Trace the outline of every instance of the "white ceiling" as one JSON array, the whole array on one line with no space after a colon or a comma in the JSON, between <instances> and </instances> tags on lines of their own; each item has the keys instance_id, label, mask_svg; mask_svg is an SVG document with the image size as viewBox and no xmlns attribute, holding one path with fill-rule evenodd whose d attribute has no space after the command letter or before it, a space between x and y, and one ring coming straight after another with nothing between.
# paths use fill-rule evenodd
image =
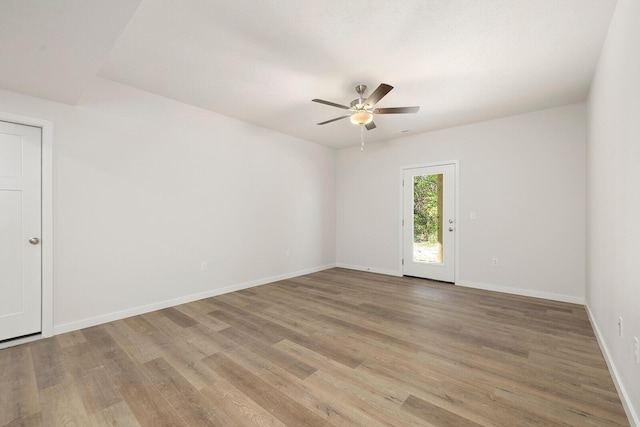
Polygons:
<instances>
[{"instance_id":1,"label":"white ceiling","mask_svg":"<svg viewBox=\"0 0 640 427\"><path fill-rule=\"evenodd\" d=\"M585 100L616 0L316 0L312 1L289 0L55 0L0 0L0 57L4 58L0 73L0 87L66 103L76 103L95 75L331 147L359 145L359 128L345 119L319 127L315 123L343 115L344 110L310 102L315 97L346 105L357 96L353 86L364 82L370 91L383 82L396 87L379 103L378 107L421 106L419 114L376 116L377 128L366 133L367 142L381 141L421 132L541 109Z\"/></svg>"},{"instance_id":2,"label":"white ceiling","mask_svg":"<svg viewBox=\"0 0 640 427\"><path fill-rule=\"evenodd\" d=\"M75 104L101 68L102 64L138 6L141 0L86 0L56 0L52 1L34 0L0 0L0 88L70 104Z\"/></svg>"}]
</instances>

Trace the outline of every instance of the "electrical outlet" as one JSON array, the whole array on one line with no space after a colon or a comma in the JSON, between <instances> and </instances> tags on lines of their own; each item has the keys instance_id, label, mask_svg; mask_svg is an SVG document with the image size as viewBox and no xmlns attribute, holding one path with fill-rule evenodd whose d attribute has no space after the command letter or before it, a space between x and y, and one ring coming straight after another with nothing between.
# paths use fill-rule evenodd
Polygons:
<instances>
[{"instance_id":1,"label":"electrical outlet","mask_svg":"<svg viewBox=\"0 0 640 427\"><path fill-rule=\"evenodd\" d=\"M620 338L623 338L623 321L622 317L619 317L618 320L617 324L618 326L618 333Z\"/></svg>"},{"instance_id":2,"label":"electrical outlet","mask_svg":"<svg viewBox=\"0 0 640 427\"><path fill-rule=\"evenodd\" d=\"M634 350L635 360L637 364L640 364L640 342L638 338L639 337L634 337Z\"/></svg>"},{"instance_id":3,"label":"electrical outlet","mask_svg":"<svg viewBox=\"0 0 640 427\"><path fill-rule=\"evenodd\" d=\"M493 266L497 266L498 264L498 258L494 257L493 259L492 257L492 264Z\"/></svg>"},{"instance_id":4,"label":"electrical outlet","mask_svg":"<svg viewBox=\"0 0 640 427\"><path fill-rule=\"evenodd\" d=\"M201 263L201 271L203 271L203 272L208 270L208 261L207 263L206 261Z\"/></svg>"}]
</instances>

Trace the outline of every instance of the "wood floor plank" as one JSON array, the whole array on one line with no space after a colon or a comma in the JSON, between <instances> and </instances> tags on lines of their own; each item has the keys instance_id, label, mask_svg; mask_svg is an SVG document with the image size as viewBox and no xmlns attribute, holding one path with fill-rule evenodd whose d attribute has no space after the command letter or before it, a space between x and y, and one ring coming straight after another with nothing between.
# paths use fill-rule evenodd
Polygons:
<instances>
[{"instance_id":1,"label":"wood floor plank","mask_svg":"<svg viewBox=\"0 0 640 427\"><path fill-rule=\"evenodd\" d=\"M159 392L182 417L189 425L205 426L228 425L231 420L218 413L217 409L193 386L164 360L160 358L145 363L142 368L146 374Z\"/></svg>"},{"instance_id":2,"label":"wood floor plank","mask_svg":"<svg viewBox=\"0 0 640 427\"><path fill-rule=\"evenodd\" d=\"M411 414L400 412L400 402L382 396L376 392L372 392L370 388L377 388L378 382L371 383L363 387L351 382L345 382L333 375L320 370L309 377L308 384L315 389L324 390L327 395L332 396L332 402L333 410L340 413L353 420L351 425L382 426L395 426L420 425L420 419Z\"/></svg>"},{"instance_id":3,"label":"wood floor plank","mask_svg":"<svg viewBox=\"0 0 640 427\"><path fill-rule=\"evenodd\" d=\"M436 425L448 425L460 427L478 427L482 425L476 423L440 407L429 403L412 395L410 395L402 405L402 409L417 416L430 423Z\"/></svg>"},{"instance_id":4,"label":"wood floor plank","mask_svg":"<svg viewBox=\"0 0 640 427\"><path fill-rule=\"evenodd\" d=\"M128 355L132 359L139 363L143 363L161 356L163 349L154 340L151 332L143 332L132 322L128 321L128 318L123 321L117 321L104 325L104 328L115 341L119 347L123 349ZM148 324L146 320L140 318L138 320ZM154 334L158 332L157 328L154 328L156 332Z\"/></svg>"},{"instance_id":5,"label":"wood floor plank","mask_svg":"<svg viewBox=\"0 0 640 427\"><path fill-rule=\"evenodd\" d=\"M165 316L173 322L178 325L182 327L188 327L196 325L198 322L186 314L177 309L173 307L170 307L157 312Z\"/></svg>"},{"instance_id":6,"label":"wood floor plank","mask_svg":"<svg viewBox=\"0 0 640 427\"><path fill-rule=\"evenodd\" d=\"M215 309L209 304L202 304L203 299L187 304L183 304L175 308L195 320L196 320L198 325L201 325L212 331L222 331L230 326L208 315L208 314Z\"/></svg>"},{"instance_id":7,"label":"wood floor plank","mask_svg":"<svg viewBox=\"0 0 640 427\"><path fill-rule=\"evenodd\" d=\"M80 378L75 378L75 383L80 393L81 399L88 414L92 414L123 401L123 397L119 392L105 369L102 367L85 372Z\"/></svg>"},{"instance_id":8,"label":"wood floor plank","mask_svg":"<svg viewBox=\"0 0 640 427\"><path fill-rule=\"evenodd\" d=\"M132 331L134 331L137 336L144 336L153 335L158 333L158 327L150 322L143 316L135 316L124 319L122 322L127 324ZM160 311L154 312L159 315ZM122 323L117 321L116 323Z\"/></svg>"},{"instance_id":9,"label":"wood floor plank","mask_svg":"<svg viewBox=\"0 0 640 427\"><path fill-rule=\"evenodd\" d=\"M29 347L25 346L21 346L0 351L0 425L5 425L17 419L26 418L40 411L40 405L38 397L38 388L31 358L31 352Z\"/></svg>"},{"instance_id":10,"label":"wood floor plank","mask_svg":"<svg viewBox=\"0 0 640 427\"><path fill-rule=\"evenodd\" d=\"M392 403L400 404L408 397L408 393L404 387L398 387L382 377L373 375L368 371L352 369L342 364L290 341L284 340L275 346L302 360L306 360L316 366L318 370L329 373L337 379L343 382L353 384L372 393L379 395L380 398ZM375 383L375 387L370 386Z\"/></svg>"},{"instance_id":11,"label":"wood floor plank","mask_svg":"<svg viewBox=\"0 0 640 427\"><path fill-rule=\"evenodd\" d=\"M287 425L249 398L243 393L223 379L211 387L200 391L212 404L218 411L220 415L225 417L231 421L222 425L238 426L283 427Z\"/></svg>"},{"instance_id":12,"label":"wood floor plank","mask_svg":"<svg viewBox=\"0 0 640 427\"><path fill-rule=\"evenodd\" d=\"M370 423L374 421L372 416L352 407L349 411L343 411L340 405L343 405L342 398L331 390L324 388L316 387L311 384L311 375L303 381L265 359L245 348L237 348L228 354L235 361L267 383L273 386L287 398L298 403L302 406L318 416L327 420L327 425L344 426L365 425L357 420L365 420Z\"/></svg>"},{"instance_id":13,"label":"wood floor plank","mask_svg":"<svg viewBox=\"0 0 640 427\"><path fill-rule=\"evenodd\" d=\"M340 338L324 333L317 333L310 337L291 337L290 340L313 351L321 354L351 368L355 368L362 363L366 356L360 349L355 347L344 338Z\"/></svg>"},{"instance_id":14,"label":"wood floor plank","mask_svg":"<svg viewBox=\"0 0 640 427\"><path fill-rule=\"evenodd\" d=\"M143 373L140 366L127 357L125 351L113 351L109 357L110 376L122 396L141 425L168 426L185 425L185 422L158 391Z\"/></svg>"},{"instance_id":15,"label":"wood floor plank","mask_svg":"<svg viewBox=\"0 0 640 427\"><path fill-rule=\"evenodd\" d=\"M24 417L17 418L7 424L3 424L4 427L38 427L46 425L43 420L42 416L42 412L37 412L37 413Z\"/></svg>"},{"instance_id":16,"label":"wood floor plank","mask_svg":"<svg viewBox=\"0 0 640 427\"><path fill-rule=\"evenodd\" d=\"M180 350L191 360L198 360L216 352L221 348L214 340L201 340L194 336L194 332L176 324L174 322L158 312L153 312L142 315L142 316L155 324L161 333L153 334L150 338L158 343L161 348L167 345L178 346Z\"/></svg>"},{"instance_id":17,"label":"wood floor plank","mask_svg":"<svg viewBox=\"0 0 640 427\"><path fill-rule=\"evenodd\" d=\"M192 384L196 389L201 390L214 384L221 378L210 367L203 363L199 355L194 357L190 352L184 350L179 343L164 334L161 334L153 337L154 341L160 346L161 350L160 356ZM225 337L219 335L214 331L210 331L210 338L220 347L226 349L233 347L233 343L229 342Z\"/></svg>"},{"instance_id":18,"label":"wood floor plank","mask_svg":"<svg viewBox=\"0 0 640 427\"><path fill-rule=\"evenodd\" d=\"M67 377L67 372L64 368L62 354L62 349L59 345L57 340L51 339L49 340L42 340L34 342L30 347L35 375L39 390L43 390L47 388L61 383L65 381Z\"/></svg>"},{"instance_id":19,"label":"wood floor plank","mask_svg":"<svg viewBox=\"0 0 640 427\"><path fill-rule=\"evenodd\" d=\"M204 425L241 426L477 426L625 426L629 424L583 306L466 288L414 278L398 277L334 268L83 329L0 351L0 426L92 425L97 426L189 426Z\"/></svg>"},{"instance_id":20,"label":"wood floor plank","mask_svg":"<svg viewBox=\"0 0 640 427\"><path fill-rule=\"evenodd\" d=\"M61 347L63 348L87 342L84 336L81 331L73 331L56 336L56 339Z\"/></svg>"},{"instance_id":21,"label":"wood floor plank","mask_svg":"<svg viewBox=\"0 0 640 427\"><path fill-rule=\"evenodd\" d=\"M480 384L476 381L469 381L466 387L462 387L463 393L457 393L456 385L465 383L465 379L469 377L469 372L454 364L446 365L446 359L441 358L437 360L431 355L427 363L414 357L404 358L398 354L387 353L376 354L361 365L357 369L375 377L379 377L391 384L404 389L410 394L420 398L446 411L455 413L463 417L482 425L493 425L492 420L498 421L503 419L501 412L502 407L493 404L490 397L494 387L490 385Z\"/></svg>"},{"instance_id":22,"label":"wood floor plank","mask_svg":"<svg viewBox=\"0 0 640 427\"><path fill-rule=\"evenodd\" d=\"M222 316L227 319L235 326L241 325L246 332L251 335L255 335L259 339L263 339L268 341L274 343L286 338L299 335L298 333L285 327L275 323L249 310L240 309L230 304L219 302L219 310L212 313L212 316L220 318Z\"/></svg>"},{"instance_id":23,"label":"wood floor plank","mask_svg":"<svg viewBox=\"0 0 640 427\"><path fill-rule=\"evenodd\" d=\"M217 354L207 358L206 362L228 381L254 401L259 404L287 425L296 426L325 426L326 420L316 415L295 401L290 399L279 391L227 357L221 354Z\"/></svg>"},{"instance_id":24,"label":"wood floor plank","mask_svg":"<svg viewBox=\"0 0 640 427\"><path fill-rule=\"evenodd\" d=\"M84 409L80 394L73 381L67 381L47 387L39 393L42 410L42 420L49 425L54 426L84 426L89 425L89 420L88 415Z\"/></svg>"},{"instance_id":25,"label":"wood floor plank","mask_svg":"<svg viewBox=\"0 0 640 427\"><path fill-rule=\"evenodd\" d=\"M91 425L96 426L125 427L141 427L141 425L135 417L135 416L127 404L123 401L103 409L91 415L90 419Z\"/></svg>"},{"instance_id":26,"label":"wood floor plank","mask_svg":"<svg viewBox=\"0 0 640 427\"><path fill-rule=\"evenodd\" d=\"M544 412L548 425L572 425L600 427L605 427L625 425L626 417L615 417L618 419L613 421L601 418L596 416L592 413L583 411L573 408L566 408L563 403L525 394L497 388L495 394L497 401L507 401L513 405L522 409L530 411L534 413Z\"/></svg>"},{"instance_id":27,"label":"wood floor plank","mask_svg":"<svg viewBox=\"0 0 640 427\"><path fill-rule=\"evenodd\" d=\"M208 387L214 386L221 378L220 376L201 360L194 361L183 358L178 348L174 347L171 352L167 352L163 357L170 365L192 384L192 386L198 390L202 390Z\"/></svg>"},{"instance_id":28,"label":"wood floor plank","mask_svg":"<svg viewBox=\"0 0 640 427\"><path fill-rule=\"evenodd\" d=\"M270 346L252 338L245 334L232 328L229 328L219 332L223 335L254 353L266 359L299 378L304 379L315 372L316 368L306 363L295 358L291 357L274 346Z\"/></svg>"},{"instance_id":29,"label":"wood floor plank","mask_svg":"<svg viewBox=\"0 0 640 427\"><path fill-rule=\"evenodd\" d=\"M302 335L310 335L318 331L318 326L302 312L297 310L292 310L288 307L297 307L297 300L290 299L277 293L277 289L274 288L273 292L261 296L261 298L266 299L272 298L277 303L272 305L265 309L260 311L260 315L271 321L287 328Z\"/></svg>"}]
</instances>

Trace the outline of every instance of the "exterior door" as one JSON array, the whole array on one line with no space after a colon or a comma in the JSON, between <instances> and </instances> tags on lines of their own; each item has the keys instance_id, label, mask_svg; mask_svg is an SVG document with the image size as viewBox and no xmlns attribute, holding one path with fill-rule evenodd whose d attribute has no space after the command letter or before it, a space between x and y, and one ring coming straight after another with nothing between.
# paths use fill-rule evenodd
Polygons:
<instances>
[{"instance_id":1,"label":"exterior door","mask_svg":"<svg viewBox=\"0 0 640 427\"><path fill-rule=\"evenodd\" d=\"M41 263L42 258L40 241L41 229L41 129L39 128L0 121L0 341L41 332L41 296L42 292Z\"/></svg>"},{"instance_id":2,"label":"exterior door","mask_svg":"<svg viewBox=\"0 0 640 427\"><path fill-rule=\"evenodd\" d=\"M454 283L455 277L455 163L442 165L404 169L403 174L403 275L425 278Z\"/></svg>"}]
</instances>

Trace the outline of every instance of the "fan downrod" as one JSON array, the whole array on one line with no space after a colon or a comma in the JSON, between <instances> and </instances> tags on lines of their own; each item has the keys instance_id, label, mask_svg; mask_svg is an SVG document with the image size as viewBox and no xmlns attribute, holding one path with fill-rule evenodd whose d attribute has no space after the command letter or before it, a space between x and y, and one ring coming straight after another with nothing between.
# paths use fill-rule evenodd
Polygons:
<instances>
[{"instance_id":1,"label":"fan downrod","mask_svg":"<svg viewBox=\"0 0 640 427\"><path fill-rule=\"evenodd\" d=\"M365 91L367 90L367 86L363 84L360 84L355 87L355 89L359 96L360 97L356 99L352 101L351 100L350 106L355 109L357 110L362 109L364 100L365 100L364 95Z\"/></svg>"}]
</instances>

